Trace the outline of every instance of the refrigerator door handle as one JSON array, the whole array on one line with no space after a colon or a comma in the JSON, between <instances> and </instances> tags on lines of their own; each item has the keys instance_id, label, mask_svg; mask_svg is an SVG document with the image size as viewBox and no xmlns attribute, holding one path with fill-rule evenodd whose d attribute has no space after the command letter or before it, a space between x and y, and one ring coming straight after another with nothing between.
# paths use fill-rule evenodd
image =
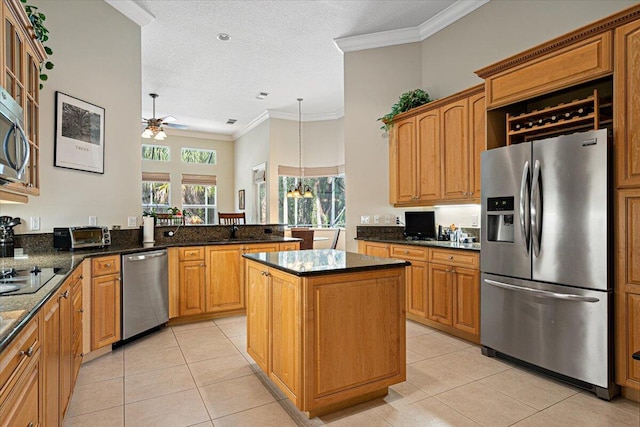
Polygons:
<instances>
[{"instance_id":1,"label":"refrigerator door handle","mask_svg":"<svg viewBox=\"0 0 640 427\"><path fill-rule=\"evenodd\" d=\"M530 194L529 171L529 161L526 161L523 169L521 182L519 211L521 231L524 237L523 243L525 252L529 256L530 226Z\"/></svg>"},{"instance_id":2,"label":"refrigerator door handle","mask_svg":"<svg viewBox=\"0 0 640 427\"><path fill-rule=\"evenodd\" d=\"M594 303L599 302L599 299L594 297L589 297L572 294L566 294L547 291L525 287L517 286L509 284L488 279L484 279L484 282L490 285L505 289L525 292L540 297L583 302Z\"/></svg>"},{"instance_id":3,"label":"refrigerator door handle","mask_svg":"<svg viewBox=\"0 0 640 427\"><path fill-rule=\"evenodd\" d=\"M533 178L532 179L531 201L530 205L531 229L533 252L536 257L539 256L540 250L540 241L542 228L542 200L540 192L540 183L541 165L539 160L536 160L534 164Z\"/></svg>"}]
</instances>

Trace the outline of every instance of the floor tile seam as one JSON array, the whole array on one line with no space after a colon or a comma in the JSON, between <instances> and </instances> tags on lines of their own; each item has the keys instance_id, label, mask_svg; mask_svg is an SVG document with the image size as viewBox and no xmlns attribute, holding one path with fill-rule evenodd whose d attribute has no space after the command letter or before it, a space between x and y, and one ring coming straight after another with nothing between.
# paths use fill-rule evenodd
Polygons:
<instances>
[{"instance_id":1,"label":"floor tile seam","mask_svg":"<svg viewBox=\"0 0 640 427\"><path fill-rule=\"evenodd\" d=\"M481 422L474 419L448 404L436 395L434 396L433 396L436 400L450 409L459 414L463 417L471 421L472 422L481 426L485 426ZM527 418L528 418L537 414L537 412L534 412L536 413L530 415L511 424L510 425L510 426L520 422ZM443 393L438 393L441 394Z\"/></svg>"},{"instance_id":2,"label":"floor tile seam","mask_svg":"<svg viewBox=\"0 0 640 427\"><path fill-rule=\"evenodd\" d=\"M125 358L127 354L131 355L133 353L147 353L151 351L154 351L179 347L179 343L178 345L177 341L175 345L163 346L157 347L159 346L152 346L149 348L143 348L145 347L137 348L125 349L124 352L124 356Z\"/></svg>"},{"instance_id":3,"label":"floor tile seam","mask_svg":"<svg viewBox=\"0 0 640 427\"><path fill-rule=\"evenodd\" d=\"M252 375L254 375L254 372L251 372L244 374L231 378L226 378L218 380L212 382L208 382L205 384L198 384L196 381L196 387L199 388L203 387L203 388L211 385L220 383L225 381L237 379L246 377ZM190 372L195 382L195 378L193 377L193 373L190 369Z\"/></svg>"},{"instance_id":4,"label":"floor tile seam","mask_svg":"<svg viewBox=\"0 0 640 427\"><path fill-rule=\"evenodd\" d=\"M179 390L175 390L167 393L163 393L149 397L127 402L125 399L124 405L140 402L157 398L164 396L167 396L173 394L195 389L198 387L194 383L193 387L191 387ZM125 398L126 400L126 396L125 394Z\"/></svg>"},{"instance_id":5,"label":"floor tile seam","mask_svg":"<svg viewBox=\"0 0 640 427\"><path fill-rule=\"evenodd\" d=\"M220 419L234 415L240 414L244 412L250 411L261 407L269 405L277 402L278 401L274 401L266 403L265 403L252 407L241 410L231 413L220 416L216 418L210 418L210 422L211 421L215 424L215 420L220 420Z\"/></svg>"},{"instance_id":6,"label":"floor tile seam","mask_svg":"<svg viewBox=\"0 0 640 427\"><path fill-rule=\"evenodd\" d=\"M108 381L120 378L124 379L125 375L124 376L124 372L122 376L111 377L107 378L102 378L94 381L78 383L77 380L75 385L74 386L74 390L76 387L80 387L88 385L95 384L101 382Z\"/></svg>"},{"instance_id":7,"label":"floor tile seam","mask_svg":"<svg viewBox=\"0 0 640 427\"><path fill-rule=\"evenodd\" d=\"M406 347L410 350L426 358L425 360L433 359L439 357L447 355L449 355L458 351L460 350L456 350L436 355L438 356L432 356L430 357L423 354L416 350Z\"/></svg>"},{"instance_id":8,"label":"floor tile seam","mask_svg":"<svg viewBox=\"0 0 640 427\"><path fill-rule=\"evenodd\" d=\"M68 409L64 419L70 418L74 418L79 416L83 416L87 415L114 408L124 406L124 402L123 404L112 405L107 407L105 407L87 412L78 413L73 415L69 415ZM124 395L123 397L123 402L124 400Z\"/></svg>"},{"instance_id":9,"label":"floor tile seam","mask_svg":"<svg viewBox=\"0 0 640 427\"><path fill-rule=\"evenodd\" d=\"M123 412L125 427L126 427L126 407L148 400L154 399L156 398L169 396L175 394L182 393L193 389L189 389L185 390L176 391L171 393L153 397L153 398L143 400L129 403L125 403L123 406ZM208 421L212 421L211 416L209 413L208 409L200 392L196 387L196 391L198 392L198 396L200 397L202 405L204 408L206 413L209 418L208 420L199 422L194 424L195 425Z\"/></svg>"},{"instance_id":10,"label":"floor tile seam","mask_svg":"<svg viewBox=\"0 0 640 427\"><path fill-rule=\"evenodd\" d=\"M168 366L164 366L160 368L157 368L146 370L134 372L126 372L126 367L124 376L125 380L128 375L129 377L141 374L145 374L150 372L154 372L164 370L169 368L173 368L179 366L187 365L187 363L185 359L184 363L173 364Z\"/></svg>"},{"instance_id":11,"label":"floor tile seam","mask_svg":"<svg viewBox=\"0 0 640 427\"><path fill-rule=\"evenodd\" d=\"M411 406L420 402L422 402L429 399L434 399L438 402L444 405L448 408L452 410L456 413L468 420L472 422L480 425L481 424L456 409L450 406L444 402L435 395L431 395L433 396L428 396L422 399L420 399L414 402L409 403L407 406Z\"/></svg>"}]
</instances>

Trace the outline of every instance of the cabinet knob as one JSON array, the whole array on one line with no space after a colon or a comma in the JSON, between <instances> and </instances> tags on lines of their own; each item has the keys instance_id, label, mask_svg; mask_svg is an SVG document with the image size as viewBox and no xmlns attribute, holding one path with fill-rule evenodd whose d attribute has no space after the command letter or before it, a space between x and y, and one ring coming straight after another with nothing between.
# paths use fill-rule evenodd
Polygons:
<instances>
[{"instance_id":1,"label":"cabinet knob","mask_svg":"<svg viewBox=\"0 0 640 427\"><path fill-rule=\"evenodd\" d=\"M80 274L79 279L83 279L83 275L81 275Z\"/></svg>"},{"instance_id":2,"label":"cabinet knob","mask_svg":"<svg viewBox=\"0 0 640 427\"><path fill-rule=\"evenodd\" d=\"M111 263L108 263L106 264L105 265L106 268L111 268L112 264L111 266Z\"/></svg>"},{"instance_id":3,"label":"cabinet knob","mask_svg":"<svg viewBox=\"0 0 640 427\"><path fill-rule=\"evenodd\" d=\"M453 260L453 256L449 256L448 258L449 260Z\"/></svg>"},{"instance_id":4,"label":"cabinet knob","mask_svg":"<svg viewBox=\"0 0 640 427\"><path fill-rule=\"evenodd\" d=\"M116 277L115 280L117 281L121 281L121 278L120 277Z\"/></svg>"},{"instance_id":5,"label":"cabinet knob","mask_svg":"<svg viewBox=\"0 0 640 427\"><path fill-rule=\"evenodd\" d=\"M32 423L31 421L28 425L28 427L33 427L34 425L33 421Z\"/></svg>"},{"instance_id":6,"label":"cabinet knob","mask_svg":"<svg viewBox=\"0 0 640 427\"><path fill-rule=\"evenodd\" d=\"M67 290L59 297L66 299L68 299L69 295L69 290Z\"/></svg>"},{"instance_id":7,"label":"cabinet knob","mask_svg":"<svg viewBox=\"0 0 640 427\"><path fill-rule=\"evenodd\" d=\"M84 313L84 309L83 308L79 308L81 309L78 309L79 314L80 313Z\"/></svg>"},{"instance_id":8,"label":"cabinet knob","mask_svg":"<svg viewBox=\"0 0 640 427\"><path fill-rule=\"evenodd\" d=\"M201 267L205 267L205 264L203 263L200 264Z\"/></svg>"},{"instance_id":9,"label":"cabinet knob","mask_svg":"<svg viewBox=\"0 0 640 427\"><path fill-rule=\"evenodd\" d=\"M405 254L409 254L409 251L407 250L404 251Z\"/></svg>"},{"instance_id":10,"label":"cabinet knob","mask_svg":"<svg viewBox=\"0 0 640 427\"><path fill-rule=\"evenodd\" d=\"M25 351L20 351L21 356L22 355L26 355L28 357L32 357L34 349L34 347L35 343L34 343Z\"/></svg>"}]
</instances>

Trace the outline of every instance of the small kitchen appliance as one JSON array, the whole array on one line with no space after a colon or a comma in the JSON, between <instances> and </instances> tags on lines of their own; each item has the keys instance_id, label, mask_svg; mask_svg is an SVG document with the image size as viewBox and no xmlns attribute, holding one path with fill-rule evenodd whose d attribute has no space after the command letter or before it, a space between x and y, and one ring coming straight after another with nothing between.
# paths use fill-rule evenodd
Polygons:
<instances>
[{"instance_id":1,"label":"small kitchen appliance","mask_svg":"<svg viewBox=\"0 0 640 427\"><path fill-rule=\"evenodd\" d=\"M481 335L482 353L489 356L502 355L516 359L595 392L598 397L609 400L619 392L613 377L613 357L612 310L613 306L611 234L610 147L607 130L603 129L512 145L482 152L481 160L482 180Z\"/></svg>"},{"instance_id":2,"label":"small kitchen appliance","mask_svg":"<svg viewBox=\"0 0 640 427\"><path fill-rule=\"evenodd\" d=\"M0 257L14 257L14 233L13 228L17 225L21 224L21 219L17 217L13 218L9 216L0 216Z\"/></svg>"},{"instance_id":3,"label":"small kitchen appliance","mask_svg":"<svg viewBox=\"0 0 640 427\"><path fill-rule=\"evenodd\" d=\"M0 87L0 143L2 147L0 150L0 185L3 185L16 182L21 183L26 182L27 176L25 170L30 156L29 144L24 133L23 110L21 106L14 100L4 88Z\"/></svg>"},{"instance_id":4,"label":"small kitchen appliance","mask_svg":"<svg viewBox=\"0 0 640 427\"><path fill-rule=\"evenodd\" d=\"M86 248L102 248L111 244L111 237L107 226L77 226L75 227L54 228L53 233L54 245L54 249L59 250L72 250Z\"/></svg>"}]
</instances>

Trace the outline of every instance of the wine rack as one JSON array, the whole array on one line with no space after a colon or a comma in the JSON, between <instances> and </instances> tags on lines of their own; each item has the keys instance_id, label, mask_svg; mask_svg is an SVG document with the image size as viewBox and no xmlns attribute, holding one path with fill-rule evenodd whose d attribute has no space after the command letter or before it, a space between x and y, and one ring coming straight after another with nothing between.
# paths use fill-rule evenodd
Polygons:
<instances>
[{"instance_id":1,"label":"wine rack","mask_svg":"<svg viewBox=\"0 0 640 427\"><path fill-rule=\"evenodd\" d=\"M612 126L612 104L611 99L599 99L597 89L594 89L593 94L585 98L540 109L516 115L507 113L506 117L507 127L507 145L516 144L533 140L581 131L598 129Z\"/></svg>"}]
</instances>

